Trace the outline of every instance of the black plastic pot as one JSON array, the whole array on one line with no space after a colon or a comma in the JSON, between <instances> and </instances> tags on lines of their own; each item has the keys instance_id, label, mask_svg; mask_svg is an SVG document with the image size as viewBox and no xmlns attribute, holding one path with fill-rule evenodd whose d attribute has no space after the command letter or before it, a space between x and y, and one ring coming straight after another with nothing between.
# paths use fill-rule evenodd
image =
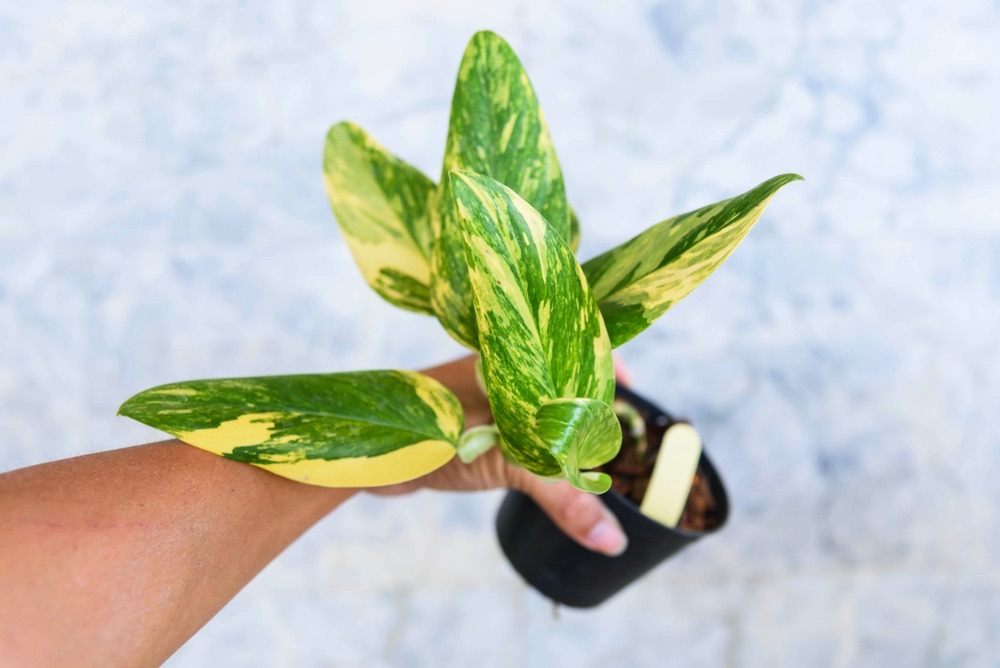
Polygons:
<instances>
[{"instance_id":1,"label":"black plastic pot","mask_svg":"<svg viewBox=\"0 0 1000 668\"><path fill-rule=\"evenodd\" d=\"M700 538L721 528L728 517L729 503L721 478L703 450L698 469L706 478L717 505L719 522L710 532L697 532L667 527L641 514L636 504L613 490L601 496L605 504L617 517L628 537L628 549L619 557L609 557L584 548L563 533L527 495L513 490L508 493L498 511L496 525L499 542L510 563L523 578L543 595L562 605L585 608L597 606L643 575L664 560ZM661 430L677 421L666 412L625 388L619 388L616 395L635 406L647 421L647 433Z\"/></svg>"}]
</instances>

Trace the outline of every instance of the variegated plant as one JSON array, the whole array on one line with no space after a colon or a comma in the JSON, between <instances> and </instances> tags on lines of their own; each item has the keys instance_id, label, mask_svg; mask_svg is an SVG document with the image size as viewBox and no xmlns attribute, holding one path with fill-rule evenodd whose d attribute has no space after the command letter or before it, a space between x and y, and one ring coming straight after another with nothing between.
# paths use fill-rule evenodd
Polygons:
<instances>
[{"instance_id":1,"label":"variegated plant","mask_svg":"<svg viewBox=\"0 0 1000 668\"><path fill-rule=\"evenodd\" d=\"M354 123L340 122L328 133L323 162L324 179L334 214L366 281L387 301L403 308L436 316L449 335L480 354L482 376L496 426L464 430L460 403L445 387L420 373L382 371L181 382L147 390L126 401L120 412L196 446L303 482L331 486L377 486L410 480L442 466L458 452L467 461L497 442L508 458L538 475L564 477L581 489L600 493L611 485L608 475L589 471L614 458L622 442L619 422L611 406L615 389L611 350L636 336L709 276L745 237L775 193L798 175L779 175L736 197L663 221L629 241L580 265L574 256L580 229L569 203L554 146L532 86L512 49L496 34L481 31L472 38L461 63L453 97L443 169L439 184L392 154Z\"/></svg>"}]
</instances>

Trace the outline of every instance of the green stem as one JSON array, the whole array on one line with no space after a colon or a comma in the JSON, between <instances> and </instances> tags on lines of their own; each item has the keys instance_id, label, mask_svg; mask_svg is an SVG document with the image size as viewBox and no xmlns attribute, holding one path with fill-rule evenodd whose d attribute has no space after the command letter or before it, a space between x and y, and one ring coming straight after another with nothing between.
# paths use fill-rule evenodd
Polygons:
<instances>
[{"instance_id":1,"label":"green stem","mask_svg":"<svg viewBox=\"0 0 1000 668\"><path fill-rule=\"evenodd\" d=\"M472 427L461 435L457 449L457 454L464 464L469 464L493 447L498 444L499 433L495 424Z\"/></svg>"},{"instance_id":2,"label":"green stem","mask_svg":"<svg viewBox=\"0 0 1000 668\"><path fill-rule=\"evenodd\" d=\"M627 402L622 400L615 400L613 403L613 408L616 414L624 423L635 444L635 458L638 463L644 461L648 446L645 420L639 411L633 406Z\"/></svg>"}]
</instances>

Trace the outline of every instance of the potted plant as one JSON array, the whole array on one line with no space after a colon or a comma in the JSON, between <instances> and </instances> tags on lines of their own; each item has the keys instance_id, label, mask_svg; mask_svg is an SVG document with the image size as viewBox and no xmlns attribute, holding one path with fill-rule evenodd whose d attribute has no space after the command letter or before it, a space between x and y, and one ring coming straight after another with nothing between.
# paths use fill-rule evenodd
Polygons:
<instances>
[{"instance_id":1,"label":"potted plant","mask_svg":"<svg viewBox=\"0 0 1000 668\"><path fill-rule=\"evenodd\" d=\"M335 217L366 281L386 300L402 308L436 316L448 334L480 355L480 372L496 424L465 430L458 398L435 380L414 372L388 370L178 382L149 389L126 400L119 412L195 446L309 484L350 487L389 485L417 478L447 463L456 453L467 461L496 444L510 461L538 475L565 479L582 490L602 495L614 485L610 471L622 473L622 462L655 463L659 440L638 438L640 421L645 433L663 432L674 420L628 394L634 408L614 411L615 382L611 350L636 336L718 267L748 232L778 189L799 176L788 174L775 177L741 195L659 223L638 236L580 265L574 256L580 228L569 204L556 152L532 86L512 49L497 35L483 31L472 38L460 66L453 99L443 169L438 184L386 150L358 126L344 121L333 126L327 137L323 163L324 179ZM540 541L541 529L516 515L524 500L511 496L499 514L501 542L519 571L517 535ZM710 462L700 454L697 474L716 504L717 526L725 517L725 492ZM658 530L663 528L616 495L609 505L629 532L635 523L626 510ZM628 563L650 547L633 534L627 554L597 564ZM674 547L701 534L681 528L668 542ZM549 590L549 594L572 605L593 605L594 597L582 601ZM639 562L646 569L675 548L654 550L658 557ZM628 445L644 448L642 456L622 447L622 420ZM595 571L585 570L584 580L593 580Z\"/></svg>"}]
</instances>

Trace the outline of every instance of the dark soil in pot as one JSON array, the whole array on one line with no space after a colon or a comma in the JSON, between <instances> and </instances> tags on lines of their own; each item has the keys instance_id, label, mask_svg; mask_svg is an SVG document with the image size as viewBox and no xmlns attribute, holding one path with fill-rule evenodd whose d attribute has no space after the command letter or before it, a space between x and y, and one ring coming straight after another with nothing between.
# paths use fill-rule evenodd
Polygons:
<instances>
[{"instance_id":1,"label":"dark soil in pot","mask_svg":"<svg viewBox=\"0 0 1000 668\"><path fill-rule=\"evenodd\" d=\"M648 403L631 393L631 402L619 388L619 399L624 399L637 409L645 422L646 442L642 452L637 451L638 443L626 419L621 418L623 438L621 449L615 459L597 469L612 475L612 489L639 506L644 498L665 432L670 426L680 421L657 409L652 411ZM693 481L689 496L678 525L680 529L695 532L707 532L718 528L724 520L722 509L712 493L712 488L703 467L699 466Z\"/></svg>"},{"instance_id":2,"label":"dark soil in pot","mask_svg":"<svg viewBox=\"0 0 1000 668\"><path fill-rule=\"evenodd\" d=\"M601 497L605 504L616 516L629 537L629 545L625 553L617 557L610 557L587 550L562 533L530 498L516 491L509 492L501 505L496 522L500 545L514 568L534 588L557 603L575 607L593 607L608 599L667 558L703 536L721 528L728 515L728 499L721 479L703 450L690 495L677 528L667 527L640 513L639 508L663 434L676 420L664 411L627 389L619 388L617 395L636 408L645 421L648 446L644 456L636 457L629 428L623 423L624 446L616 459L601 468L613 477L613 489Z\"/></svg>"}]
</instances>

